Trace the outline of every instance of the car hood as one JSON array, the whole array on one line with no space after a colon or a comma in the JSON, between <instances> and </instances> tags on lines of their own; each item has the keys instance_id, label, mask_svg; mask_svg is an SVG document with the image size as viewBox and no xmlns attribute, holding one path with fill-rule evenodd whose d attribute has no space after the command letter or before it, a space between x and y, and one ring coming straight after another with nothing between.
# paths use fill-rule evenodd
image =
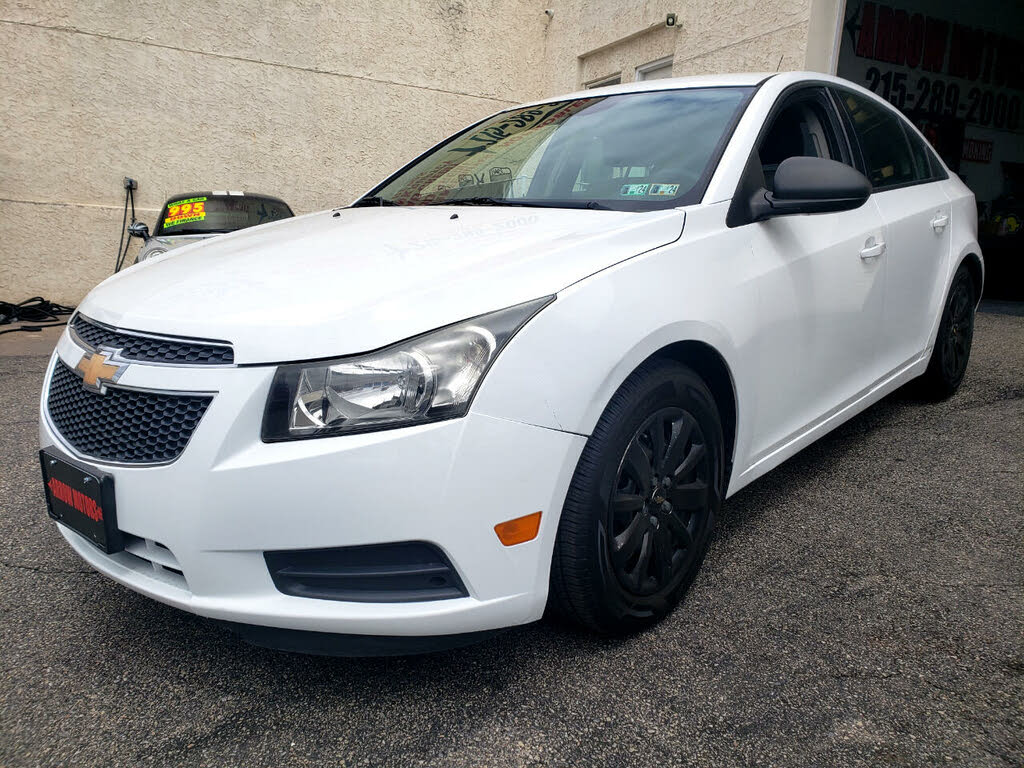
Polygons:
<instances>
[{"instance_id":1,"label":"car hood","mask_svg":"<svg viewBox=\"0 0 1024 768\"><path fill-rule=\"evenodd\" d=\"M270 363L344 355L368 351L470 317L554 293L612 264L678 239L685 219L682 211L629 212L515 207L420 207L353 208L318 213L243 230L179 248L118 273L95 288L79 306L82 314L121 328L164 334L225 340L234 344L236 363Z\"/></svg>"}]
</instances>

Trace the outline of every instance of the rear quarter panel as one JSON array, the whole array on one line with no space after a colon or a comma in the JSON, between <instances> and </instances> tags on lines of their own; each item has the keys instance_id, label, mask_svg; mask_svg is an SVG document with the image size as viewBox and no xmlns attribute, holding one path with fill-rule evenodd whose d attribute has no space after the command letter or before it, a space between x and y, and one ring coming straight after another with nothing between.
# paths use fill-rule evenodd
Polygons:
<instances>
[{"instance_id":1,"label":"rear quarter panel","mask_svg":"<svg viewBox=\"0 0 1024 768\"><path fill-rule=\"evenodd\" d=\"M951 279L965 255L972 253L982 259L982 268L984 269L983 257L978 240L978 227L977 204L973 192L954 174L950 172L950 177L944 184L946 192L950 199L952 211L951 252L953 257L949 266L947 284Z\"/></svg>"},{"instance_id":2,"label":"rear quarter panel","mask_svg":"<svg viewBox=\"0 0 1024 768\"><path fill-rule=\"evenodd\" d=\"M951 206L951 230L950 257L946 265L943 289L938 298L938 303L933 312L933 324L929 341L929 350L934 346L943 309L954 276L962 263L971 256L977 256L982 272L982 281L984 285L984 259L978 240L978 227L977 206L974 194L956 174L949 170L949 178L943 183L944 189L950 200Z\"/></svg>"}]
</instances>

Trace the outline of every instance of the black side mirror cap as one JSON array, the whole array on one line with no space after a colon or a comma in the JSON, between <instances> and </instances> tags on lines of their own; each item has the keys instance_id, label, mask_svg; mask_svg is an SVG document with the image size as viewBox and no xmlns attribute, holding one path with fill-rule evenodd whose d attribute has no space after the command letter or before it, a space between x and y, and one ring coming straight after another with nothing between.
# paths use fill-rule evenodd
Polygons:
<instances>
[{"instance_id":1,"label":"black side mirror cap","mask_svg":"<svg viewBox=\"0 0 1024 768\"><path fill-rule=\"evenodd\" d=\"M791 157L783 161L775 172L772 192L763 187L764 179L756 153L754 153L728 214L727 225L732 227L785 215L829 213L856 209L866 202L872 191L871 182L856 169L842 163L818 157Z\"/></svg>"},{"instance_id":2,"label":"black side mirror cap","mask_svg":"<svg viewBox=\"0 0 1024 768\"><path fill-rule=\"evenodd\" d=\"M144 241L150 238L148 227L144 222L134 221L129 226L127 231L130 237L142 238Z\"/></svg>"},{"instance_id":3,"label":"black side mirror cap","mask_svg":"<svg viewBox=\"0 0 1024 768\"><path fill-rule=\"evenodd\" d=\"M818 157L791 157L782 162L775 173L772 192L765 192L764 199L768 207L764 212L770 217L779 215L824 213L851 210L862 206L871 194L872 188L870 181L856 169L842 163Z\"/></svg>"}]
</instances>

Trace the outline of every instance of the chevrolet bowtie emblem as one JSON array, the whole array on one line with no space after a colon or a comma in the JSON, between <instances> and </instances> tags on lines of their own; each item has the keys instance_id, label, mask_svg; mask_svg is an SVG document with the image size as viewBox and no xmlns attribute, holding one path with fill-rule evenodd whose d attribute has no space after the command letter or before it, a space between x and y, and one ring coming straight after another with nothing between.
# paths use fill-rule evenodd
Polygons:
<instances>
[{"instance_id":1,"label":"chevrolet bowtie emblem","mask_svg":"<svg viewBox=\"0 0 1024 768\"><path fill-rule=\"evenodd\" d=\"M127 367L109 363L107 355L101 352L85 352L76 366L76 371L82 375L83 384L86 389L103 394L106 390L106 384L116 381Z\"/></svg>"}]
</instances>

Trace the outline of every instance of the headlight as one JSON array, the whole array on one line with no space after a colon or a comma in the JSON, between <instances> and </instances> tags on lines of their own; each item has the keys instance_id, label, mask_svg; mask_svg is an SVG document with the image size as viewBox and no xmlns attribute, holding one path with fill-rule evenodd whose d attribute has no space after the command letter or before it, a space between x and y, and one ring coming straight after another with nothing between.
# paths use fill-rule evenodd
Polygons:
<instances>
[{"instance_id":1,"label":"headlight","mask_svg":"<svg viewBox=\"0 0 1024 768\"><path fill-rule=\"evenodd\" d=\"M264 442L317 437L406 426L462 416L466 413L483 376L507 342L535 314L555 298L548 296L452 325L372 353L334 360L284 365L277 369L270 392L261 429Z\"/></svg>"}]
</instances>

